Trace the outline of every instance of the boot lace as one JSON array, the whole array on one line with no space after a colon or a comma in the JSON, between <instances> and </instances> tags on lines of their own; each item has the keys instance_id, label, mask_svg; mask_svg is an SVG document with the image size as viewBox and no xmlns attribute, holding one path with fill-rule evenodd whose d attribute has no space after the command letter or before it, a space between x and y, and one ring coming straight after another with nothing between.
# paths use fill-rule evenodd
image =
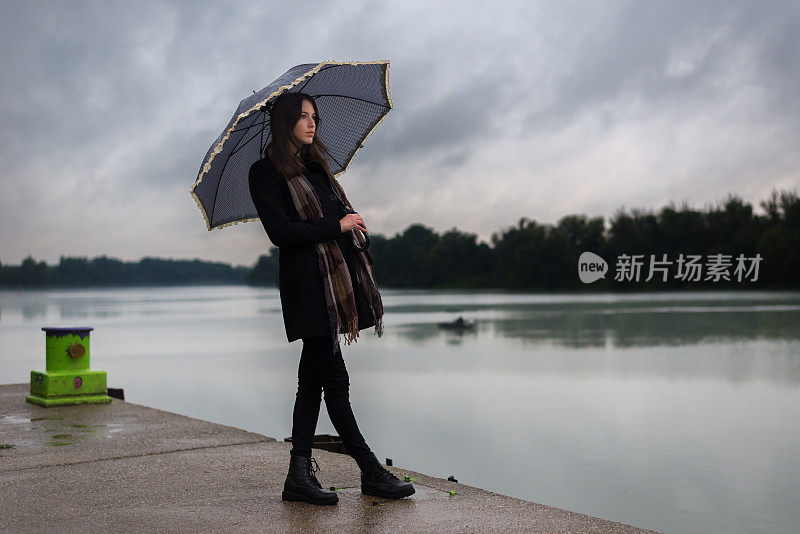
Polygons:
<instances>
[{"instance_id":1,"label":"boot lace","mask_svg":"<svg viewBox=\"0 0 800 534\"><path fill-rule=\"evenodd\" d=\"M369 467L366 473L367 477L372 480L376 482L386 482L399 481L399 479L389 471L385 469L382 465L376 462Z\"/></svg>"},{"instance_id":2,"label":"boot lace","mask_svg":"<svg viewBox=\"0 0 800 534\"><path fill-rule=\"evenodd\" d=\"M316 461L313 457L310 457L307 465L308 474L309 478L315 485L321 489L322 487L320 483L317 479L314 473L321 471L321 469ZM316 469L313 467L316 466Z\"/></svg>"}]
</instances>

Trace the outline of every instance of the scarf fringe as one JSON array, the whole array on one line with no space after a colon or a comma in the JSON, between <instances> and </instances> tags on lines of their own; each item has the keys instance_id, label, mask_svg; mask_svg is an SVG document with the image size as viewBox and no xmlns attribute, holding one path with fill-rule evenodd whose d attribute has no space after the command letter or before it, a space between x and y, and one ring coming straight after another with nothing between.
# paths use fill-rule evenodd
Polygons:
<instances>
[{"instance_id":1,"label":"scarf fringe","mask_svg":"<svg viewBox=\"0 0 800 534\"><path fill-rule=\"evenodd\" d=\"M349 322L347 331L345 335L345 344L350 345L353 341L357 341L359 335L358 326L358 320L356 316Z\"/></svg>"}]
</instances>

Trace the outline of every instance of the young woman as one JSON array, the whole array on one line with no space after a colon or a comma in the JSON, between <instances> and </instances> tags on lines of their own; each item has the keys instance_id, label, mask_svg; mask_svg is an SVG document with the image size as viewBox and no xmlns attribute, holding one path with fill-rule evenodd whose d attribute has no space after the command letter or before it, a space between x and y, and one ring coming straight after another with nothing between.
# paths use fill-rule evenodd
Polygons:
<instances>
[{"instance_id":1,"label":"young woman","mask_svg":"<svg viewBox=\"0 0 800 534\"><path fill-rule=\"evenodd\" d=\"M265 150L264 157L252 165L249 174L250 193L268 237L279 250L279 286L283 317L288 341L303 340L298 372L298 386L293 414L291 460L282 496L283 500L300 501L316 504L336 504L339 498L335 491L324 490L316 478L311 450L323 391L329 416L347 451L361 468L361 490L365 494L389 498L401 498L415 493L413 485L399 480L382 466L368 446L359 430L349 402L349 378L339 345L339 334L343 333L348 344L357 339L359 330L374 326L377 334L382 334L382 302L374 280L371 257L367 251L359 252L353 244L354 230L366 232L364 221L353 209L324 159L327 149L317 136L317 129L321 121L315 101L305 93L284 93L275 100L270 113L271 140Z\"/></svg>"}]
</instances>

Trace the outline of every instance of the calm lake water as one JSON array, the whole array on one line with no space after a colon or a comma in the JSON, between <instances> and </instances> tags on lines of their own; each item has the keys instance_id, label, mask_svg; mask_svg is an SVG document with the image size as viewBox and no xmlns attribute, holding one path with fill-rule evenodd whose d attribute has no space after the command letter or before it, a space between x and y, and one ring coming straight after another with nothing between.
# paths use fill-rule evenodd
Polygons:
<instances>
[{"instance_id":1,"label":"calm lake water","mask_svg":"<svg viewBox=\"0 0 800 534\"><path fill-rule=\"evenodd\" d=\"M380 459L393 458L394 464L539 503L666 532L799 532L800 520L800 293L749 292L569 295L400 290L382 290L386 312L384 337L364 329L358 343L342 347L351 380L351 403L365 438ZM90 290L0 291L0 383L29 382L30 370L44 370L44 326L91 326L92 367L108 371L109 387L123 387L128 401L250 430L281 439L289 435L301 342L286 342L277 290L232 286ZM436 323L459 317L478 320L476 331L462 334L441 330ZM317 432L336 434L323 408Z\"/></svg>"}]
</instances>

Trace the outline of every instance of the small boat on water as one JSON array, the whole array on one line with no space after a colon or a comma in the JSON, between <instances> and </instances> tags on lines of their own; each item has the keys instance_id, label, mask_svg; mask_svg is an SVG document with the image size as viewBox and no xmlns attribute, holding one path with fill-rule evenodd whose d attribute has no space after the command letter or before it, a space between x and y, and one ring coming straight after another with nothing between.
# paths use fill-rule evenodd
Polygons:
<instances>
[{"instance_id":1,"label":"small boat on water","mask_svg":"<svg viewBox=\"0 0 800 534\"><path fill-rule=\"evenodd\" d=\"M476 326L476 320L469 321L465 321L460 315L456 320L447 322L441 322L437 323L440 328L452 330L463 330L474 329Z\"/></svg>"}]
</instances>

